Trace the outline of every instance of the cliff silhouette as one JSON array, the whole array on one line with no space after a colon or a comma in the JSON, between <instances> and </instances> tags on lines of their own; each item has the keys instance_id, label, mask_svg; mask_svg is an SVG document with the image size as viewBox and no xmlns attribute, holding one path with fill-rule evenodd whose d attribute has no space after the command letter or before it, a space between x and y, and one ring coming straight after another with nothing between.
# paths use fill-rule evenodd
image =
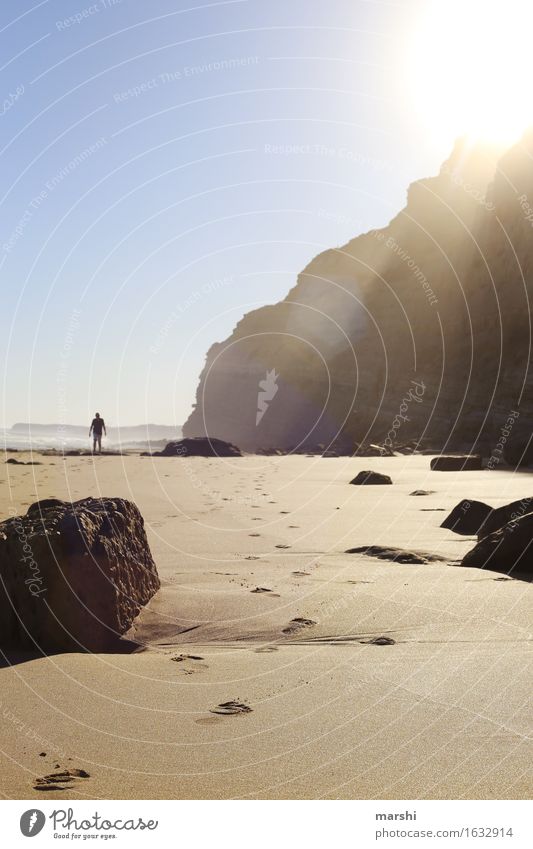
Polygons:
<instances>
[{"instance_id":1,"label":"cliff silhouette","mask_svg":"<svg viewBox=\"0 0 533 849\"><path fill-rule=\"evenodd\" d=\"M519 461L531 437L532 402L530 293L532 289L533 231L533 135L531 131L506 152L460 140L438 174L410 185L404 209L383 229L371 231L316 256L300 274L284 300L246 314L226 341L211 346L199 383L195 407L184 427L184 436L206 435L230 440L249 452L262 449L305 450L321 444L351 453L359 442L392 440L413 440L436 450L493 450L512 411L515 415L506 450ZM275 373L277 390L261 417L257 417L260 383ZM404 404L412 385L418 385L417 403Z\"/></svg>"}]
</instances>

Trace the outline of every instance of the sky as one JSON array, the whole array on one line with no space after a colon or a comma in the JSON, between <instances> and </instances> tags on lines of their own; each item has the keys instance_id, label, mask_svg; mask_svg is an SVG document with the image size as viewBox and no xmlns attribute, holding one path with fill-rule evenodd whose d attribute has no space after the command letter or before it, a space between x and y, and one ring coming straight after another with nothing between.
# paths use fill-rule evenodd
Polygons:
<instances>
[{"instance_id":1,"label":"sky","mask_svg":"<svg viewBox=\"0 0 533 849\"><path fill-rule=\"evenodd\" d=\"M300 270L318 253L373 228L383 226L403 207L409 182L437 171L453 145L453 134L431 134L422 104L411 96L406 70L423 1L387 2L368 0L234 0L208 3L191 0L80 0L46 0L34 4L22 1L0 5L0 67L3 97L0 113L0 263L3 285L0 335L3 427L22 421L77 424L87 422L98 409L111 426L152 422L181 425L188 415L207 350L212 343L225 340L245 312L284 297Z\"/></svg>"}]
</instances>

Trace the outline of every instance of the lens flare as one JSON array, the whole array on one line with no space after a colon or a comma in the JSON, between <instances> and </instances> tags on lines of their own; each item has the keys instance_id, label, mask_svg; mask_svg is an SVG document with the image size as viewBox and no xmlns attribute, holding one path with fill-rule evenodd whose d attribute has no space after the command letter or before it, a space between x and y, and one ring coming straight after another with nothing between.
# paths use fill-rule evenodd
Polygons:
<instances>
[{"instance_id":1,"label":"lens flare","mask_svg":"<svg viewBox=\"0 0 533 849\"><path fill-rule=\"evenodd\" d=\"M533 2L528 0L438 0L432 0L427 5L410 47L409 83L416 107L434 132L453 136L464 135L492 142L511 142L517 140L532 122L530 71L531 62L529 45L533 23Z\"/></svg>"}]
</instances>

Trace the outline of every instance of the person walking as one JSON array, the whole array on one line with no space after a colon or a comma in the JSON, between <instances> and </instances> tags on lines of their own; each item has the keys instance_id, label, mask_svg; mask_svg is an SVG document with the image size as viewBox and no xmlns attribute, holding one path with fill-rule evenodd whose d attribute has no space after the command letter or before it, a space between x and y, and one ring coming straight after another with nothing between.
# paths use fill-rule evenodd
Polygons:
<instances>
[{"instance_id":1,"label":"person walking","mask_svg":"<svg viewBox=\"0 0 533 849\"><path fill-rule=\"evenodd\" d=\"M97 411L89 429L89 438L93 434L93 453L101 453L101 449L102 433L107 434L104 420ZM96 452L97 446L98 448L98 452Z\"/></svg>"}]
</instances>

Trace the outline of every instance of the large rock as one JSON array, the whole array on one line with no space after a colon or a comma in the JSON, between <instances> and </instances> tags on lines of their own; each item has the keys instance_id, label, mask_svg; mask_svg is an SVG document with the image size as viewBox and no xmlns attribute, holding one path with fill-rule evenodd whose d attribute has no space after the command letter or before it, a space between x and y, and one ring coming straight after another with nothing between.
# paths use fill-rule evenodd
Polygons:
<instances>
[{"instance_id":1,"label":"large rock","mask_svg":"<svg viewBox=\"0 0 533 849\"><path fill-rule=\"evenodd\" d=\"M481 470L483 467L481 455L473 455L441 455L432 459L430 463L431 470L436 471L464 471Z\"/></svg>"},{"instance_id":2,"label":"large rock","mask_svg":"<svg viewBox=\"0 0 533 849\"><path fill-rule=\"evenodd\" d=\"M462 562L462 566L482 568L493 571L502 572L512 576L530 580L533 576L533 513L529 513L508 523L496 531L483 538L472 550L465 555Z\"/></svg>"},{"instance_id":3,"label":"large rock","mask_svg":"<svg viewBox=\"0 0 533 849\"><path fill-rule=\"evenodd\" d=\"M350 483L353 485L392 485L392 480L389 476L373 471L361 471Z\"/></svg>"},{"instance_id":4,"label":"large rock","mask_svg":"<svg viewBox=\"0 0 533 849\"><path fill-rule=\"evenodd\" d=\"M508 523L517 519L533 511L533 497L526 497L522 499L511 503L500 508L492 510L478 531L478 536L480 539L488 535L501 528Z\"/></svg>"},{"instance_id":5,"label":"large rock","mask_svg":"<svg viewBox=\"0 0 533 849\"><path fill-rule=\"evenodd\" d=\"M468 536L478 534L483 525L493 510L490 506L482 502L476 501L464 500L457 504L454 508L441 524L441 527L451 530L455 533Z\"/></svg>"},{"instance_id":6,"label":"large rock","mask_svg":"<svg viewBox=\"0 0 533 849\"><path fill-rule=\"evenodd\" d=\"M176 456L185 457L189 456L210 457L242 457L241 450L234 445L221 439L202 437L194 437L192 438L185 438L181 440L169 442L162 451L154 453L152 456Z\"/></svg>"},{"instance_id":7,"label":"large rock","mask_svg":"<svg viewBox=\"0 0 533 849\"><path fill-rule=\"evenodd\" d=\"M87 499L71 503L49 499L32 504L25 515L8 519L0 524L0 645L47 651L103 651L113 646L119 636L126 632L141 609L159 589L160 583L148 543L141 514L135 504L119 498Z\"/></svg>"}]
</instances>

